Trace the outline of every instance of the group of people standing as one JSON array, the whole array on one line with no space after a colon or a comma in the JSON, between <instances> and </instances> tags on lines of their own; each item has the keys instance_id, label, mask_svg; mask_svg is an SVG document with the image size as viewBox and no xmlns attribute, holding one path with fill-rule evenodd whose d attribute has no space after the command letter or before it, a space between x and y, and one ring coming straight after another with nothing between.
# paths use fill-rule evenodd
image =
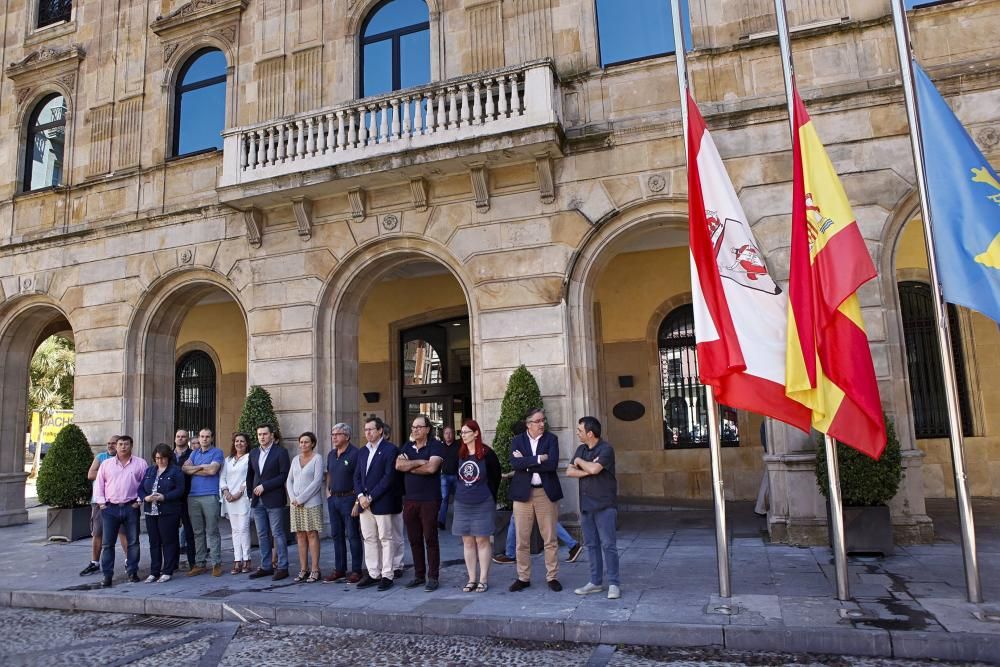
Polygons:
<instances>
[{"instance_id":1,"label":"group of people standing","mask_svg":"<svg viewBox=\"0 0 1000 667\"><path fill-rule=\"evenodd\" d=\"M176 431L174 447L159 443L153 450L153 466L132 455L132 438L116 435L93 464L93 560L80 575L103 572L103 587L112 586L116 535L120 535L126 554L127 580L139 582L139 513L145 516L150 549L149 583L170 581L178 567L181 550L187 554L188 576L222 575L220 515L230 519L234 562L231 573L282 580L290 576L284 510L289 507L290 531L296 534L299 569L294 582L342 582L388 591L402 575L404 532L409 542L415 577L404 586L436 591L440 578L439 530L445 529L449 500L454 499L452 534L461 537L468 581L462 590L475 594L487 591L497 502L502 473L499 456L484 442L478 422L466 420L456 441L448 428L443 442L433 437L431 420L420 414L411 423L409 441L399 446L388 441L388 425L375 415L364 420L364 445L354 446L352 426L341 422L331 427L331 449L323 464L313 432L302 433L294 460L276 441L273 427L264 423L255 432L258 447L250 448L250 435L236 433L228 458L214 444L211 430L201 429L194 449L189 447L187 431ZM559 447L557 438L547 430L544 411L535 408L524 419L525 430L514 438L509 459L517 576L508 589L514 593L531 586L530 541L536 523L544 543L547 586L554 591L563 590L558 578L558 514L563 493L558 475ZM590 557L591 581L574 592L583 595L604 590L605 571L611 600L620 597L615 529L617 488L613 448L601 438L601 423L593 417L580 418L577 431L581 444L565 469L568 476L579 479L583 535ZM319 566L324 494L329 515L335 567L324 577ZM256 570L251 566L249 521L253 517L262 558ZM580 545L571 545L570 561L580 552Z\"/></svg>"}]
</instances>

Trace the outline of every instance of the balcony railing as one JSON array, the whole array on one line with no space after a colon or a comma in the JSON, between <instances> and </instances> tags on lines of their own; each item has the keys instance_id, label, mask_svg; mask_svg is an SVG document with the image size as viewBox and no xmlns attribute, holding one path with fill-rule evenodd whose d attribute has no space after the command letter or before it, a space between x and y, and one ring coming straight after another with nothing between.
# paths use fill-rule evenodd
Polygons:
<instances>
[{"instance_id":1,"label":"balcony railing","mask_svg":"<svg viewBox=\"0 0 1000 667\"><path fill-rule=\"evenodd\" d=\"M220 187L229 186L386 155L559 123L559 113L554 74L547 60L445 81L359 100L346 104L230 130L224 133L224 166Z\"/></svg>"}]
</instances>

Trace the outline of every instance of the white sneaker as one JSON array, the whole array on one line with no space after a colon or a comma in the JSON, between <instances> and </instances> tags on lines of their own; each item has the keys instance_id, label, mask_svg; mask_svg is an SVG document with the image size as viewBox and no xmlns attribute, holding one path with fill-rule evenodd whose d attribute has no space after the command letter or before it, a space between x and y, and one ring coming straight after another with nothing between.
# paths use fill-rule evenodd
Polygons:
<instances>
[{"instance_id":1,"label":"white sneaker","mask_svg":"<svg viewBox=\"0 0 1000 667\"><path fill-rule=\"evenodd\" d=\"M171 575L167 574L163 574L155 581L158 583L165 583L171 580Z\"/></svg>"},{"instance_id":2,"label":"white sneaker","mask_svg":"<svg viewBox=\"0 0 1000 667\"><path fill-rule=\"evenodd\" d=\"M621 598L621 592L619 586L615 585L609 585L608 591L607 598L612 600Z\"/></svg>"},{"instance_id":3,"label":"white sneaker","mask_svg":"<svg viewBox=\"0 0 1000 667\"><path fill-rule=\"evenodd\" d=\"M604 587L601 585L591 583L587 583L585 586L575 589L575 594L580 595L586 595L603 591Z\"/></svg>"},{"instance_id":4,"label":"white sneaker","mask_svg":"<svg viewBox=\"0 0 1000 667\"><path fill-rule=\"evenodd\" d=\"M147 584L156 582L157 581L157 577L153 575L149 575L143 582Z\"/></svg>"}]
</instances>

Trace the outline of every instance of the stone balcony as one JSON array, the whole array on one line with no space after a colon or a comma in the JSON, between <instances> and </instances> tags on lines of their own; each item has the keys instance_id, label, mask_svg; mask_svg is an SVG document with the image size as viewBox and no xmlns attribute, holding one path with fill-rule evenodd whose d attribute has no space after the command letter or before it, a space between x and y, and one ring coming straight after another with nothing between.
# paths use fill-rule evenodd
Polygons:
<instances>
[{"instance_id":1,"label":"stone balcony","mask_svg":"<svg viewBox=\"0 0 1000 667\"><path fill-rule=\"evenodd\" d=\"M315 198L398 181L405 183L432 173L470 172L480 207L479 189L485 186L485 171L493 166L522 162L536 162L539 170L539 185L543 199L551 195L551 159L562 155L562 132L558 85L550 60L543 60L443 81L247 126L231 128L224 133L223 167L217 188L222 202L245 211L281 206L306 198Z\"/></svg>"}]
</instances>

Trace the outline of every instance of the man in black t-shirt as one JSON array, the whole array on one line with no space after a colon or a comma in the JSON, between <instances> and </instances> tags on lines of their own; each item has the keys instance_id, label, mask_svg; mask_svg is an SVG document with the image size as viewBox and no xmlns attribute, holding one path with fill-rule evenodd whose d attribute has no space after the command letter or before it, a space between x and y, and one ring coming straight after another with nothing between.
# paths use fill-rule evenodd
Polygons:
<instances>
[{"instance_id":1,"label":"man in black t-shirt","mask_svg":"<svg viewBox=\"0 0 1000 667\"><path fill-rule=\"evenodd\" d=\"M458 452L461 444L455 439L455 432L453 427L447 425L443 430L443 463L441 469L441 504L438 517L438 527L442 530L446 529L446 523L449 503L450 499L454 496L458 477Z\"/></svg>"},{"instance_id":2,"label":"man in black t-shirt","mask_svg":"<svg viewBox=\"0 0 1000 667\"><path fill-rule=\"evenodd\" d=\"M443 462L443 444L436 439L429 437L431 425L428 417L419 414L412 423L411 440L403 445L396 461L396 470L404 473L405 497L403 508L403 519L413 558L415 577L405 588L423 586L426 591L437 590L439 583L440 558L437 519L441 501L440 469Z\"/></svg>"},{"instance_id":3,"label":"man in black t-shirt","mask_svg":"<svg viewBox=\"0 0 1000 667\"><path fill-rule=\"evenodd\" d=\"M581 444L571 460L567 469L567 476L579 479L579 485L582 528L588 551L591 574L589 583L575 591L579 596L604 591L603 578L605 568L608 581L608 599L620 598L619 557L616 544L617 488L614 448L601 438L602 429L600 423L595 417L587 416L579 419L577 431Z\"/></svg>"}]
</instances>

